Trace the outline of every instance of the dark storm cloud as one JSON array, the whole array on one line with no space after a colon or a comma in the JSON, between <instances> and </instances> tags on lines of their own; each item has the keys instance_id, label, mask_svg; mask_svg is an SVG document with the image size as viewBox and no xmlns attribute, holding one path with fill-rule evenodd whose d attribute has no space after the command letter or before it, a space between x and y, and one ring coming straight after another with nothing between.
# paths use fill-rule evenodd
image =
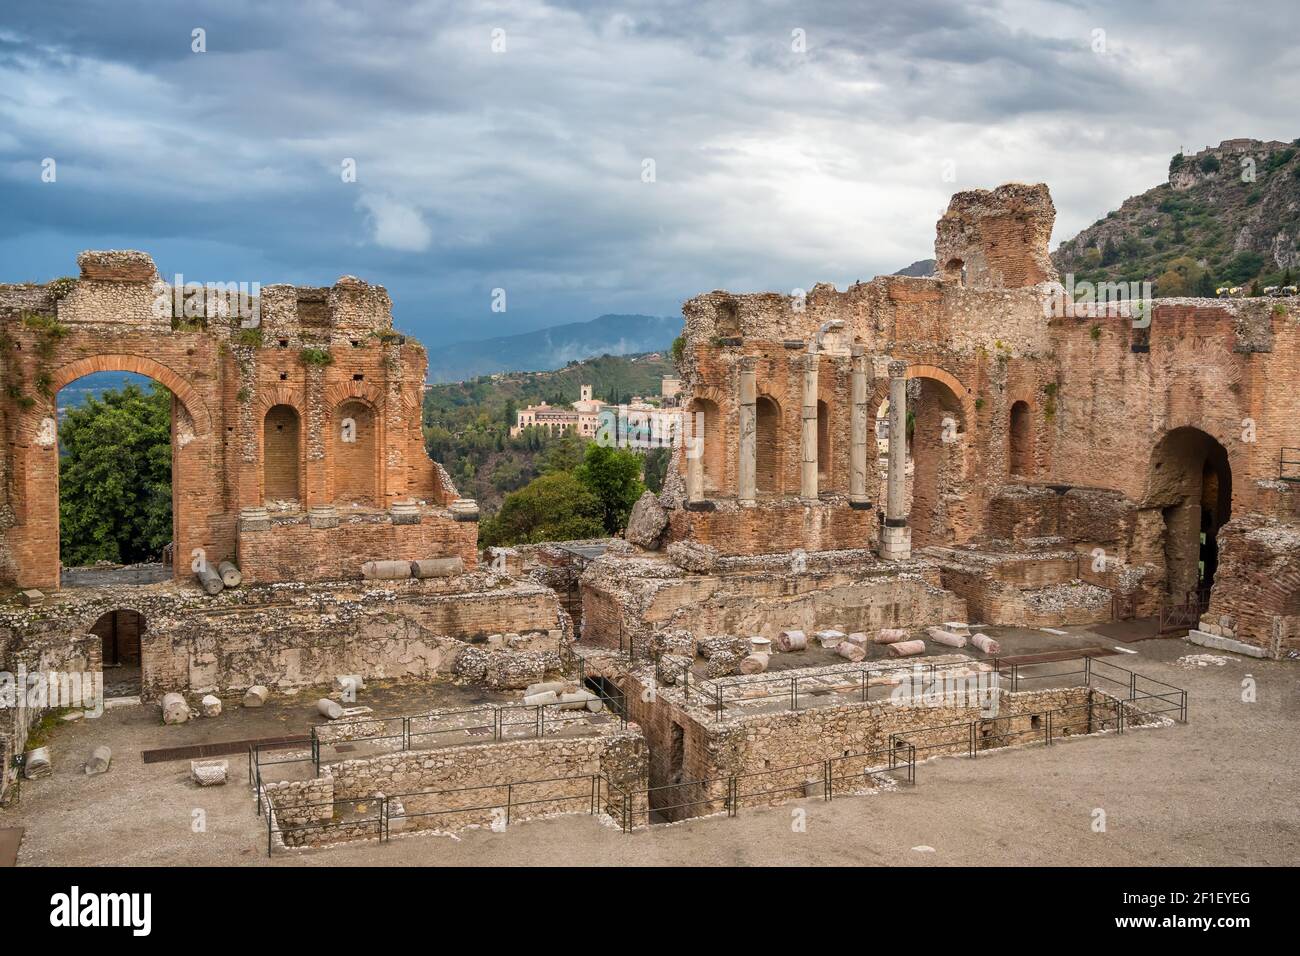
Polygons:
<instances>
[{"instance_id":1,"label":"dark storm cloud","mask_svg":"<svg viewBox=\"0 0 1300 956\"><path fill-rule=\"evenodd\" d=\"M683 298L714 287L787 290L824 280L843 285L929 254L935 220L952 191L1017 179L1049 182L1059 208L1057 237L1062 239L1163 177L1169 154L1239 135L1289 139L1298 58L1290 4L1009 2L631 3L269 3L214 0L181 6L151 2L10 4L0 17L0 250L6 279L48 278L71 271L76 249L111 244L149 249L162 269L200 278L329 283L346 271L390 286L400 325L436 342L592 317L601 311L673 312ZM505 316L487 311L495 287L510 293ZM39 181L44 157L58 160L58 182ZM206 30L207 53L190 52L193 29ZM357 161L357 183L341 182L341 162ZM492 29L505 29L506 53L491 52ZM655 161L655 183L641 181L646 159ZM806 38L806 53L792 49L794 30Z\"/></svg>"}]
</instances>

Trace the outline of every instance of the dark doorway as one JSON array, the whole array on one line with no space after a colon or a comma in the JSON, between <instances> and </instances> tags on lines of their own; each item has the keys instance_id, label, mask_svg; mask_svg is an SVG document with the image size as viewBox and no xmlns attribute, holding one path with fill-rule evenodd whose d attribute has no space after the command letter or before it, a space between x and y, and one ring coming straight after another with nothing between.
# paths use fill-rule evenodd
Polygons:
<instances>
[{"instance_id":1,"label":"dark doorway","mask_svg":"<svg viewBox=\"0 0 1300 956\"><path fill-rule=\"evenodd\" d=\"M139 695L141 684L141 636L145 628L145 621L142 615L131 609L119 609L103 614L89 630L101 639L105 698Z\"/></svg>"},{"instance_id":2,"label":"dark doorway","mask_svg":"<svg viewBox=\"0 0 1300 956\"><path fill-rule=\"evenodd\" d=\"M1167 595L1171 605L1182 606L1192 601L1199 602L1202 611L1207 607L1218 564L1217 534L1231 517L1231 471L1226 448L1210 435L1196 428L1186 427L1173 430L1164 437L1154 451L1151 466L1148 505L1160 506L1164 522L1164 549Z\"/></svg>"}]
</instances>

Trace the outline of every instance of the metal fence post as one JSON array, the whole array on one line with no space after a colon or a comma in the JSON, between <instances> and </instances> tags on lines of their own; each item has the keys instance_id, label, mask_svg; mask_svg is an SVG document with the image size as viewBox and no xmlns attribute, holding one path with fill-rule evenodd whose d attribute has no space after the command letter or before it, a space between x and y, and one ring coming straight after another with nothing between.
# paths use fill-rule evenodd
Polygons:
<instances>
[{"instance_id":1,"label":"metal fence post","mask_svg":"<svg viewBox=\"0 0 1300 956\"><path fill-rule=\"evenodd\" d=\"M510 826L511 816L512 792L513 788L513 784L508 784L507 787L506 822L506 826Z\"/></svg>"},{"instance_id":2,"label":"metal fence post","mask_svg":"<svg viewBox=\"0 0 1300 956\"><path fill-rule=\"evenodd\" d=\"M791 678L792 686L792 710L798 710L798 677Z\"/></svg>"},{"instance_id":3,"label":"metal fence post","mask_svg":"<svg viewBox=\"0 0 1300 956\"><path fill-rule=\"evenodd\" d=\"M1045 739L1045 744L1049 746L1052 744L1052 716L1053 712L1049 710L1046 714Z\"/></svg>"}]
</instances>

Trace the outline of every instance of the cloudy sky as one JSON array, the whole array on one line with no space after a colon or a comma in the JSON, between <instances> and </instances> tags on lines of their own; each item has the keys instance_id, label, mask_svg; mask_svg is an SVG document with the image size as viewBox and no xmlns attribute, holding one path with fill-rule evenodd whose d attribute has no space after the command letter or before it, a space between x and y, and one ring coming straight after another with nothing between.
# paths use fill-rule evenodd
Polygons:
<instances>
[{"instance_id":1,"label":"cloudy sky","mask_svg":"<svg viewBox=\"0 0 1300 956\"><path fill-rule=\"evenodd\" d=\"M1058 242L1165 177L1169 156L1238 136L1289 140L1299 136L1300 20L1293 1L939 3L927 0L808 3L649 0L611 5L533 2L267 2L263 0L60 2L6 1L0 17L0 281L46 280L75 271L74 255L83 248L138 248L152 253L165 277L326 285L348 272L389 287L398 326L434 344L514 332L613 312L678 313L681 300L711 288L788 290L828 280L841 287L931 255L934 222L952 191L1017 180L1048 182L1056 199ZM506 313L490 310L496 288L506 289ZM55 159L56 181L41 181L45 159ZM355 182L344 182L344 160L355 160ZM207 52L193 51L201 27Z\"/></svg>"}]
</instances>

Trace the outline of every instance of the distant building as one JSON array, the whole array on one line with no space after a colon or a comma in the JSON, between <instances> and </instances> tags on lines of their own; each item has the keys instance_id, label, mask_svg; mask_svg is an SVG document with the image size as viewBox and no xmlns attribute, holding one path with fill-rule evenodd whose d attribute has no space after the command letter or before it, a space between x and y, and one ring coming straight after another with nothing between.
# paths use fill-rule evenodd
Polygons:
<instances>
[{"instance_id":1,"label":"distant building","mask_svg":"<svg viewBox=\"0 0 1300 956\"><path fill-rule=\"evenodd\" d=\"M516 424L509 433L516 438L528 427L541 427L552 433L571 431L586 439L595 439L603 424L617 424L619 445L628 444L625 439L630 436L634 447L643 447L639 442L646 442L648 446L671 443L680 427L682 410L676 407L660 408L639 397L627 404L612 405L593 399L591 385L581 385L579 399L566 408L547 404L532 405L518 411Z\"/></svg>"}]
</instances>

